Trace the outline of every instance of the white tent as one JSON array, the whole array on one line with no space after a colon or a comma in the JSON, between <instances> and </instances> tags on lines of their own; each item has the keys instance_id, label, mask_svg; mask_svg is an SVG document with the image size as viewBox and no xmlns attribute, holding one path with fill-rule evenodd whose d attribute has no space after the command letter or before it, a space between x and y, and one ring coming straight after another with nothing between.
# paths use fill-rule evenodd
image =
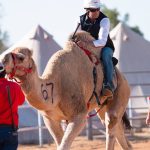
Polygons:
<instances>
[{"instance_id":1,"label":"white tent","mask_svg":"<svg viewBox=\"0 0 150 150\"><path fill-rule=\"evenodd\" d=\"M122 72L128 73L133 72L145 72L150 71L149 59L150 57L150 42L146 41L143 37L131 30L129 27L122 23L119 23L110 33L110 35L115 45L116 50L114 55L120 60L119 67L120 68Z\"/></svg>"},{"instance_id":2,"label":"white tent","mask_svg":"<svg viewBox=\"0 0 150 150\"><path fill-rule=\"evenodd\" d=\"M144 38L133 31L126 25L122 23L119 23L110 33L110 37L111 37L114 43L115 47L115 51L114 56L119 59L118 68L123 72L127 79L131 87L131 91L132 103L133 107L147 107L146 99L147 98L145 97L150 95L150 60L149 62L150 56L150 42L146 41ZM145 112L148 110L144 110Z\"/></svg>"},{"instance_id":3,"label":"white tent","mask_svg":"<svg viewBox=\"0 0 150 150\"><path fill-rule=\"evenodd\" d=\"M29 48L29 49L33 50L33 59L34 59L37 66L38 72L40 75L42 74L47 63L47 62L52 55L54 53L58 50L62 49L61 48L55 41L52 36L39 25L38 25L29 32L23 39L12 46L7 50L2 53L1 56L2 58L3 56L3 55L11 51L16 47L20 46Z\"/></svg>"},{"instance_id":4,"label":"white tent","mask_svg":"<svg viewBox=\"0 0 150 150\"><path fill-rule=\"evenodd\" d=\"M0 57L3 57L6 53L11 52L14 48L19 46L24 47L26 47L32 50L33 50L33 58L37 66L38 72L40 76L43 72L47 63L50 58L56 51L61 49L61 47L55 41L52 36L39 25L38 25L29 32L22 40L18 42L2 53ZM37 127L38 125L38 119L37 112L35 109L31 108L27 108L25 104L25 108L21 109L19 109L19 117L20 115L19 122L19 126L22 127ZM31 131L19 132L19 142L22 143L31 143L38 142L38 138L39 138L37 130L32 130L32 133ZM43 141L47 142L50 138L50 134L45 129L43 132Z\"/></svg>"}]
</instances>

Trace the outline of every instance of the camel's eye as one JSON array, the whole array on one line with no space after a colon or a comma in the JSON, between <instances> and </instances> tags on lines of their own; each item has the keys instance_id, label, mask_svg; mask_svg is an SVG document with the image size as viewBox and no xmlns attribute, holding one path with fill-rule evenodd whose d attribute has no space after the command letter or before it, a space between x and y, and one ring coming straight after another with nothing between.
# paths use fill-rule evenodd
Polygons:
<instances>
[{"instance_id":1,"label":"camel's eye","mask_svg":"<svg viewBox=\"0 0 150 150\"><path fill-rule=\"evenodd\" d=\"M26 57L22 54L17 54L16 56L19 61L23 61L25 58Z\"/></svg>"},{"instance_id":2,"label":"camel's eye","mask_svg":"<svg viewBox=\"0 0 150 150\"><path fill-rule=\"evenodd\" d=\"M21 61L25 60L24 59L24 57L19 57L18 59Z\"/></svg>"}]
</instances>

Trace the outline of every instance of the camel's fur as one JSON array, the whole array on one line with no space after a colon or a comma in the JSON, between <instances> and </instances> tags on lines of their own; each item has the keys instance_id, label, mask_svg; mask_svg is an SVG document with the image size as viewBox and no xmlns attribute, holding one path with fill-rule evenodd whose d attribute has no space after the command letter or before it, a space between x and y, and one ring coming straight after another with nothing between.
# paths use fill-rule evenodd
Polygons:
<instances>
[{"instance_id":1,"label":"camel's fur","mask_svg":"<svg viewBox=\"0 0 150 150\"><path fill-rule=\"evenodd\" d=\"M86 117L87 113L94 109L98 109L98 106L96 102L95 98L93 98L90 105L90 109L87 109L87 103L92 94L94 86L93 81L93 75L92 73L94 65L85 54L75 43L70 40L66 44L63 50L56 52L51 58L48 63L42 76L43 77L39 77L33 60L31 56L31 51L26 48L17 48L13 51L18 57L16 57L16 66L23 66L27 68L32 67L32 72L26 75L23 71L17 70L15 74L15 78L19 79L22 83L21 84L22 89L26 97L31 105L39 110L44 119L45 124L53 137L55 141L57 146L57 150L69 150L72 143L74 139L80 132L84 128L86 121ZM102 108L98 114L101 119L106 125L106 150L113 150L114 146L115 138L124 150L131 149L131 147L125 136L122 121L122 117L125 111L128 101L130 90L127 82L121 73L117 69L118 86L115 92L114 96L114 100L106 106ZM93 39L87 32L81 32L76 34L76 39L86 42L86 48L94 52L97 57L101 49L92 47L90 44ZM108 128L109 122L109 118L106 113L108 108L113 111L115 110L117 115L118 121L116 125L111 129ZM3 60L8 75L12 70L14 66L13 65L11 54L10 53L5 56ZM101 64L97 65L98 79L96 92L99 93L101 89L103 80L103 73ZM64 133L61 126L61 120L67 120L68 124ZM43 98L42 91L46 90L48 94L48 98L46 100ZM54 87L52 93L52 87L45 85L49 83L53 83ZM18 58L21 52L23 58L24 57L23 61Z\"/></svg>"}]
</instances>

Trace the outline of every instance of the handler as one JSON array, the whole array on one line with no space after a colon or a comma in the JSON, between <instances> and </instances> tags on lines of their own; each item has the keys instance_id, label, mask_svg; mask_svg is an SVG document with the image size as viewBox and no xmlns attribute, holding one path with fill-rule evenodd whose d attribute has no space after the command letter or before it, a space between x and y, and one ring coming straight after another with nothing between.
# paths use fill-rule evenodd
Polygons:
<instances>
[{"instance_id":1,"label":"handler","mask_svg":"<svg viewBox=\"0 0 150 150\"><path fill-rule=\"evenodd\" d=\"M17 83L10 81L9 81L5 78L6 72L5 72L3 64L0 62L0 150L17 150L18 144L18 131L17 133L18 125L18 106L24 103L25 99L23 92L22 92L20 87Z\"/></svg>"}]
</instances>

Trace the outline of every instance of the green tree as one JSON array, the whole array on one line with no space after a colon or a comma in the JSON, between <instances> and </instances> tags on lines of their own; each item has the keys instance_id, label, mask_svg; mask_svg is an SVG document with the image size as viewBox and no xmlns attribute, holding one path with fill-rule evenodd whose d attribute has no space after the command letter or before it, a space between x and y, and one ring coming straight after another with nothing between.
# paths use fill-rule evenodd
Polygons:
<instances>
[{"instance_id":1,"label":"green tree","mask_svg":"<svg viewBox=\"0 0 150 150\"><path fill-rule=\"evenodd\" d=\"M105 12L103 13L107 15L105 16L108 16L110 20L111 24L111 27L110 28L112 29L120 22L118 18L119 14L119 12L115 9L108 9L105 5L104 8L103 7L102 12Z\"/></svg>"},{"instance_id":2,"label":"green tree","mask_svg":"<svg viewBox=\"0 0 150 150\"><path fill-rule=\"evenodd\" d=\"M103 13L104 11L104 15L105 14L109 17L111 24L110 30L111 29L113 29L120 21L118 18L120 14L119 13L117 10L118 9L108 9L105 5L102 10ZM133 26L135 27L130 27L132 30L142 36L144 35L138 26ZM128 22L130 17L128 13L126 14L125 14L122 20L122 22L126 23L124 24L128 24Z\"/></svg>"},{"instance_id":3,"label":"green tree","mask_svg":"<svg viewBox=\"0 0 150 150\"><path fill-rule=\"evenodd\" d=\"M9 37L7 32L6 31L2 31L1 26L0 29L0 53L1 53L5 50L7 49L7 44L6 44L8 40ZM1 9L2 11L2 7L0 3L0 10L2 13ZM2 23L1 15L0 13L0 20Z\"/></svg>"},{"instance_id":4,"label":"green tree","mask_svg":"<svg viewBox=\"0 0 150 150\"><path fill-rule=\"evenodd\" d=\"M130 27L132 30L142 36L144 36L143 32L140 30L138 26L133 26L135 27Z\"/></svg>"},{"instance_id":5,"label":"green tree","mask_svg":"<svg viewBox=\"0 0 150 150\"><path fill-rule=\"evenodd\" d=\"M1 53L5 50L7 49L7 44L6 44L8 40L8 35L6 31L4 32L1 31L1 28L0 31L0 53Z\"/></svg>"},{"instance_id":6,"label":"green tree","mask_svg":"<svg viewBox=\"0 0 150 150\"><path fill-rule=\"evenodd\" d=\"M144 35L141 30L140 30L138 26L129 27L132 29L132 30L142 36ZM128 13L124 15L124 17L123 22L127 24L129 20L129 16L130 17Z\"/></svg>"}]
</instances>

